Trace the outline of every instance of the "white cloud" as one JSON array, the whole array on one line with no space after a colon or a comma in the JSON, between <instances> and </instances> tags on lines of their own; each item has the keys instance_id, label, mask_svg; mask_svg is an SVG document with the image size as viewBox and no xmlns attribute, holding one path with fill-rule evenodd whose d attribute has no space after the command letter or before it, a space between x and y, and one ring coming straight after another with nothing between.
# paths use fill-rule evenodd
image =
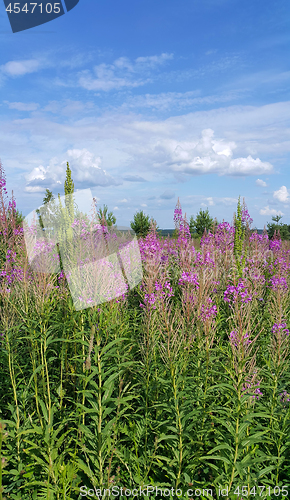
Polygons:
<instances>
[{"instance_id":1,"label":"white cloud","mask_svg":"<svg viewBox=\"0 0 290 500\"><path fill-rule=\"evenodd\" d=\"M223 204L227 206L229 206L237 203L238 200L236 198L226 197L222 197L224 198L220 198L218 202L217 200L217 204Z\"/></svg>"},{"instance_id":2,"label":"white cloud","mask_svg":"<svg viewBox=\"0 0 290 500\"><path fill-rule=\"evenodd\" d=\"M95 66L94 71L95 75L92 75L89 70L85 70L79 73L79 78L78 82L80 86L88 90L108 92L112 90L116 90L124 88L133 88L141 86L151 81L151 80L148 76L152 69L170 59L172 59L173 55L164 53L159 56L140 57L131 62L128 58L124 57L118 58L111 64L107 64L103 63ZM137 74L140 74L139 78L135 78Z\"/></svg>"},{"instance_id":3,"label":"white cloud","mask_svg":"<svg viewBox=\"0 0 290 500\"><path fill-rule=\"evenodd\" d=\"M289 193L286 187L287 186L282 186L279 190L275 191L274 192L273 197L277 199L281 202L286 203L289 201L290 201L289 197Z\"/></svg>"},{"instance_id":4,"label":"white cloud","mask_svg":"<svg viewBox=\"0 0 290 500\"><path fill-rule=\"evenodd\" d=\"M142 207L147 207L147 204L141 204Z\"/></svg>"},{"instance_id":5,"label":"white cloud","mask_svg":"<svg viewBox=\"0 0 290 500\"><path fill-rule=\"evenodd\" d=\"M72 177L74 182L75 188L83 189L89 186L107 186L119 184L111 175L107 174L105 170L100 167L101 162L101 158L95 156L86 149L75 149L66 151L72 173ZM31 191L33 187L35 189L33 190L44 191L49 185L52 190L65 181L66 171L66 160L61 162L55 157L50 160L49 164L46 168L42 166L36 167L26 176L27 185L25 189L27 191Z\"/></svg>"},{"instance_id":6,"label":"white cloud","mask_svg":"<svg viewBox=\"0 0 290 500\"><path fill-rule=\"evenodd\" d=\"M135 59L135 63L138 65L140 64L151 67L155 67L156 65L160 65L169 60L173 59L173 54L163 53L159 56L155 55L156 56L151 56L139 57Z\"/></svg>"},{"instance_id":7,"label":"white cloud","mask_svg":"<svg viewBox=\"0 0 290 500\"><path fill-rule=\"evenodd\" d=\"M31 60L14 61L10 61L5 64L0 66L0 71L6 75L9 76L13 77L22 76L28 73L32 73L38 70L40 66L40 62L38 60L30 59Z\"/></svg>"},{"instance_id":8,"label":"white cloud","mask_svg":"<svg viewBox=\"0 0 290 500\"><path fill-rule=\"evenodd\" d=\"M121 210L116 206L112 209L116 211Z\"/></svg>"},{"instance_id":9,"label":"white cloud","mask_svg":"<svg viewBox=\"0 0 290 500\"><path fill-rule=\"evenodd\" d=\"M259 213L261 214L259 215L271 215L276 216L274 215L279 215L283 216L284 214L280 211L278 211L274 209L270 209L269 206L267 206L263 209L260 209Z\"/></svg>"},{"instance_id":10,"label":"white cloud","mask_svg":"<svg viewBox=\"0 0 290 500\"><path fill-rule=\"evenodd\" d=\"M223 94L204 96L200 96L200 90L192 90L194 91L182 92L170 92L155 94L147 94L131 96L127 98L121 106L120 109L143 108L149 108L161 111L170 110L174 108L184 108L195 107L203 105L207 105L234 100L239 96L239 93L234 91L230 91Z\"/></svg>"},{"instance_id":11,"label":"white cloud","mask_svg":"<svg viewBox=\"0 0 290 500\"><path fill-rule=\"evenodd\" d=\"M205 198L208 200L208 205L210 206L214 206L215 204L212 197Z\"/></svg>"},{"instance_id":12,"label":"white cloud","mask_svg":"<svg viewBox=\"0 0 290 500\"><path fill-rule=\"evenodd\" d=\"M3 102L9 106L9 109L15 109L21 111L34 111L40 106L36 103L32 103L12 102L5 101Z\"/></svg>"},{"instance_id":13,"label":"white cloud","mask_svg":"<svg viewBox=\"0 0 290 500\"><path fill-rule=\"evenodd\" d=\"M121 200L120 199L120 203L126 203L129 201L125 198Z\"/></svg>"},{"instance_id":14,"label":"white cloud","mask_svg":"<svg viewBox=\"0 0 290 500\"><path fill-rule=\"evenodd\" d=\"M266 182L260 179L257 179L256 181L256 185L258 186L265 187L267 186Z\"/></svg>"},{"instance_id":15,"label":"white cloud","mask_svg":"<svg viewBox=\"0 0 290 500\"><path fill-rule=\"evenodd\" d=\"M202 132L202 138L195 142L170 140L159 140L151 153L151 157L154 162L155 168L162 170L170 170L173 172L194 175L212 174L215 173L220 176L225 175L239 176L250 175L256 175L262 173L270 173L273 168L271 164L267 162L262 162L259 158L253 159L250 155L246 158L240 158L232 159L233 151L236 147L235 142L224 142L222 139L218 140L213 140L214 130L205 128Z\"/></svg>"}]
</instances>

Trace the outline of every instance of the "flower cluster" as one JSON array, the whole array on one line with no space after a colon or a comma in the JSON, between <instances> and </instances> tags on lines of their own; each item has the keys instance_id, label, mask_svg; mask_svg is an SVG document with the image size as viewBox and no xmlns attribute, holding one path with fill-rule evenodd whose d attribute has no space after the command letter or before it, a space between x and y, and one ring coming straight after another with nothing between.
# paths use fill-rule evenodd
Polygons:
<instances>
[{"instance_id":1,"label":"flower cluster","mask_svg":"<svg viewBox=\"0 0 290 500\"><path fill-rule=\"evenodd\" d=\"M240 281L237 286L233 286L233 285L228 286L224 293L224 301L230 303L235 303L239 297L241 298L241 302L245 304L251 301L252 299L252 295L248 294L246 287L242 281Z\"/></svg>"},{"instance_id":2,"label":"flower cluster","mask_svg":"<svg viewBox=\"0 0 290 500\"><path fill-rule=\"evenodd\" d=\"M271 289L275 291L282 290L286 291L288 288L288 286L287 281L285 277L274 276L268 281L270 281L270 285Z\"/></svg>"},{"instance_id":3,"label":"flower cluster","mask_svg":"<svg viewBox=\"0 0 290 500\"><path fill-rule=\"evenodd\" d=\"M166 281L163 286L161 283L155 282L155 288L157 292L161 292L161 296L166 297L170 297L174 296L173 290L170 284L170 282Z\"/></svg>"},{"instance_id":4,"label":"flower cluster","mask_svg":"<svg viewBox=\"0 0 290 500\"><path fill-rule=\"evenodd\" d=\"M178 197L178 201L175 208L174 213L174 221L175 227L177 230L181 227L180 226L182 219L182 210Z\"/></svg>"},{"instance_id":5,"label":"flower cluster","mask_svg":"<svg viewBox=\"0 0 290 500\"><path fill-rule=\"evenodd\" d=\"M277 334L280 336L288 336L289 334L289 329L287 329L287 325L286 322L282 322L284 323L275 323L272 328L272 333Z\"/></svg>"},{"instance_id":6,"label":"flower cluster","mask_svg":"<svg viewBox=\"0 0 290 500\"><path fill-rule=\"evenodd\" d=\"M180 279L179 280L178 284L181 285L188 283L195 285L198 290L199 288L199 284L198 279L196 274L193 275L192 273L183 271Z\"/></svg>"},{"instance_id":7,"label":"flower cluster","mask_svg":"<svg viewBox=\"0 0 290 500\"><path fill-rule=\"evenodd\" d=\"M241 212L242 218L242 223L248 225L250 228L250 226L253 222L253 220L250 216L248 212L248 209L244 206L242 209L242 214Z\"/></svg>"},{"instance_id":8,"label":"flower cluster","mask_svg":"<svg viewBox=\"0 0 290 500\"><path fill-rule=\"evenodd\" d=\"M250 394L252 394L252 397L255 401L255 399L259 400L260 397L264 395L263 394L260 389L260 385L261 381L259 381L255 383L253 383L253 378L255 377L250 378L250 377L246 379L246 383L242 386L243 395Z\"/></svg>"},{"instance_id":9,"label":"flower cluster","mask_svg":"<svg viewBox=\"0 0 290 500\"><path fill-rule=\"evenodd\" d=\"M199 315L199 319L200 319L204 322L212 317L214 318L216 316L217 312L217 307L216 305L212 305L213 303L213 301L209 296L207 300L209 304L208 306L204 305L201 306L201 311Z\"/></svg>"},{"instance_id":10,"label":"flower cluster","mask_svg":"<svg viewBox=\"0 0 290 500\"><path fill-rule=\"evenodd\" d=\"M253 232L255 233L252 233L249 239L250 242L255 241L260 242L258 243L268 242L269 239L268 234L263 234L259 235L257 232Z\"/></svg>"},{"instance_id":11,"label":"flower cluster","mask_svg":"<svg viewBox=\"0 0 290 500\"><path fill-rule=\"evenodd\" d=\"M239 333L235 330L233 330L230 334L229 336L232 346L238 347L240 345L246 346L250 344L252 342L249 337L250 337L248 333L246 332L245 334L239 335Z\"/></svg>"},{"instance_id":12,"label":"flower cluster","mask_svg":"<svg viewBox=\"0 0 290 500\"><path fill-rule=\"evenodd\" d=\"M273 251L277 251L281 250L282 245L282 241L279 239L274 239L269 242L269 249Z\"/></svg>"},{"instance_id":13,"label":"flower cluster","mask_svg":"<svg viewBox=\"0 0 290 500\"><path fill-rule=\"evenodd\" d=\"M290 395L285 389L283 392L279 394L280 398L280 402L284 404L285 407L286 405L286 403L290 402Z\"/></svg>"}]
</instances>

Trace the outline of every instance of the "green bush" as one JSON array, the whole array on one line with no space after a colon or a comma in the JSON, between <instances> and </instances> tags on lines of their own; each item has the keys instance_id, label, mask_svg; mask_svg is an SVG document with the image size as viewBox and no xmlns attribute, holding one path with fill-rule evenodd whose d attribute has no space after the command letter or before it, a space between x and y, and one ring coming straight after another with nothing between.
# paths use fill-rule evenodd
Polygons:
<instances>
[{"instance_id":1,"label":"green bush","mask_svg":"<svg viewBox=\"0 0 290 500\"><path fill-rule=\"evenodd\" d=\"M208 207L206 211L200 210L195 219L192 215L190 218L189 226L190 228L190 232L193 238L195 236L202 237L205 229L210 230L212 227L214 222L212 218L209 214Z\"/></svg>"},{"instance_id":2,"label":"green bush","mask_svg":"<svg viewBox=\"0 0 290 500\"><path fill-rule=\"evenodd\" d=\"M145 215L145 214L142 209L141 211L135 213L133 220L130 224L131 229L136 233L136 235L144 238L149 233L151 221L149 215Z\"/></svg>"},{"instance_id":3,"label":"green bush","mask_svg":"<svg viewBox=\"0 0 290 500\"><path fill-rule=\"evenodd\" d=\"M279 223L279 222L282 217L283 216L273 216L272 219L273 223L268 223L267 226L267 232L270 240L271 239L272 239L275 231L278 232L279 229L281 240L289 240L290 238L290 230L289 232L290 227L286 224L283 224Z\"/></svg>"}]
</instances>

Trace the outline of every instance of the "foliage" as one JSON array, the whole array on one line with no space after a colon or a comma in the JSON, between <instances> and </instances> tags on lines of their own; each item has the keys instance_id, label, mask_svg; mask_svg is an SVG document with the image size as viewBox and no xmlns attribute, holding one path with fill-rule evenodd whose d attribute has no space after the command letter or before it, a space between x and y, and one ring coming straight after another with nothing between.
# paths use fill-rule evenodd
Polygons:
<instances>
[{"instance_id":1,"label":"foliage","mask_svg":"<svg viewBox=\"0 0 290 500\"><path fill-rule=\"evenodd\" d=\"M133 220L130 224L131 229L136 233L136 235L145 238L149 232L151 220L149 216L144 213L142 209L134 214Z\"/></svg>"},{"instance_id":2,"label":"foliage","mask_svg":"<svg viewBox=\"0 0 290 500\"><path fill-rule=\"evenodd\" d=\"M235 219L236 227L224 222L202 238L198 252L189 238L159 239L154 223L146 236L138 240L143 269L142 282L119 297L76 311L63 273L57 276L31 269L27 261L23 234L16 228L13 205L9 205L3 188L0 199L3 238L1 244L7 260L1 262L0 331L0 500L76 500L85 496L84 491L113 488L121 490L150 488L144 498L185 498L218 499L222 488L228 500L251 498L288 498L290 489L289 473L290 467L290 372L289 243L278 239L269 242L268 235L246 234L249 221L239 202ZM237 259L246 248L248 252L240 280ZM9 210L13 223L7 235L4 230ZM245 224L243 248L237 238ZM155 493L155 488L167 492L163 495ZM171 488L182 493L169 495Z\"/></svg>"},{"instance_id":3,"label":"foliage","mask_svg":"<svg viewBox=\"0 0 290 500\"><path fill-rule=\"evenodd\" d=\"M272 217L272 223L268 223L267 226L267 232L270 239L274 237L275 230L277 234L278 232L279 231L281 239L284 240L289 240L290 238L290 227L286 224L281 224L279 220L283 217L278 215Z\"/></svg>"},{"instance_id":4,"label":"foliage","mask_svg":"<svg viewBox=\"0 0 290 500\"><path fill-rule=\"evenodd\" d=\"M206 228L207 232L208 231L212 229L213 225L214 222L212 218L209 214L208 207L206 211L205 211L201 209L200 210L195 219L191 215L189 224L191 235L197 237L195 236L202 237Z\"/></svg>"},{"instance_id":5,"label":"foliage","mask_svg":"<svg viewBox=\"0 0 290 500\"><path fill-rule=\"evenodd\" d=\"M237 214L235 214L234 219L235 234L234 239L234 253L236 261L238 272L240 279L242 279L243 271L245 264L246 257L247 253L247 249L244 253L243 259L241 263L241 259L243 252L243 244L245 236L245 230L243 226L242 215L242 210L240 202L240 196L238 200L237 210Z\"/></svg>"},{"instance_id":6,"label":"foliage","mask_svg":"<svg viewBox=\"0 0 290 500\"><path fill-rule=\"evenodd\" d=\"M111 227L116 224L116 218L111 210L111 212L108 212L108 206L106 205L104 205L103 209L101 208L100 207L97 213L99 218L102 223L106 223L107 226Z\"/></svg>"}]
</instances>

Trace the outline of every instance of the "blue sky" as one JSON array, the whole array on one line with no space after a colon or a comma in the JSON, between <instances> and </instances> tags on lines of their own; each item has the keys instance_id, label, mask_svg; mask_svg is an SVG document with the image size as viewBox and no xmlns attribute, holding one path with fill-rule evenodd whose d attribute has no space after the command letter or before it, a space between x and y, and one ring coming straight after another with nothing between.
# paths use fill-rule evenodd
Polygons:
<instances>
[{"instance_id":1,"label":"blue sky","mask_svg":"<svg viewBox=\"0 0 290 500\"><path fill-rule=\"evenodd\" d=\"M178 197L188 217L207 207L214 218L231 222L239 196L244 197L255 228L262 228L275 215L283 215L282 222L290 224L290 90L289 54L290 50L290 8L288 0L273 2L225 0L105 0L81 0L76 7L61 17L41 26L13 34L4 7L0 3L0 157L6 173L8 192L13 189L18 208L26 215L41 204L47 188L63 196L66 165L69 161L76 190L90 188L99 205L107 204L116 216L118 225L128 225L137 210L142 210L156 219L160 228L172 228L174 208Z\"/></svg>"}]
</instances>

